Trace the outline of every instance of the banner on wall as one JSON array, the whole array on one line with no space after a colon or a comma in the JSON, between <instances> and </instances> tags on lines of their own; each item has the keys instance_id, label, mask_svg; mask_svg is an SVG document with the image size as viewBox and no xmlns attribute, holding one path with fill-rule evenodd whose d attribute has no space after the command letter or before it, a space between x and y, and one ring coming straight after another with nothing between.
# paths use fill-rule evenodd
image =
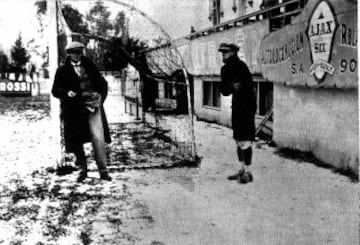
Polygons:
<instances>
[{"instance_id":1,"label":"banner on wall","mask_svg":"<svg viewBox=\"0 0 360 245\"><path fill-rule=\"evenodd\" d=\"M182 56L185 66L192 75L220 75L220 70L223 65L221 54L217 51L221 42L236 43L240 48L237 55L246 63L252 73L260 73L259 53L261 41L265 35L269 34L269 23L267 19L244 26L231 28L231 29L215 33L189 41L183 41L181 44L175 45Z\"/></svg>"},{"instance_id":2,"label":"banner on wall","mask_svg":"<svg viewBox=\"0 0 360 245\"><path fill-rule=\"evenodd\" d=\"M24 82L5 80L1 81L0 82L0 94L6 95L10 95L17 96L17 95L22 96L31 96L31 83L26 82Z\"/></svg>"},{"instance_id":3,"label":"banner on wall","mask_svg":"<svg viewBox=\"0 0 360 245\"><path fill-rule=\"evenodd\" d=\"M285 83L289 85L297 85L317 87L357 88L357 5L352 1L346 0L342 1L330 0L318 0L316 1L309 1L301 14L294 19L293 24L287 26L280 30L269 34L261 42L259 56L261 71L264 77L273 82Z\"/></svg>"}]
</instances>

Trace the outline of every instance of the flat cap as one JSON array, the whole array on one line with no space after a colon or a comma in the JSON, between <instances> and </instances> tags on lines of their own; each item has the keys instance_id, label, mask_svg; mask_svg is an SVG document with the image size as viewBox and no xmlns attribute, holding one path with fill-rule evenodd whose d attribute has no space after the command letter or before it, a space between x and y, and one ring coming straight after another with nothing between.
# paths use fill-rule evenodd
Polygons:
<instances>
[{"instance_id":1,"label":"flat cap","mask_svg":"<svg viewBox=\"0 0 360 245\"><path fill-rule=\"evenodd\" d=\"M235 51L235 52L239 50L239 46L235 45L237 44L231 43L221 43L219 46L219 47L218 51L221 52L231 51Z\"/></svg>"},{"instance_id":2,"label":"flat cap","mask_svg":"<svg viewBox=\"0 0 360 245\"><path fill-rule=\"evenodd\" d=\"M74 41L70 43L66 46L65 50L67 50L65 51L80 49L84 49L85 47L82 43L75 41Z\"/></svg>"}]
</instances>

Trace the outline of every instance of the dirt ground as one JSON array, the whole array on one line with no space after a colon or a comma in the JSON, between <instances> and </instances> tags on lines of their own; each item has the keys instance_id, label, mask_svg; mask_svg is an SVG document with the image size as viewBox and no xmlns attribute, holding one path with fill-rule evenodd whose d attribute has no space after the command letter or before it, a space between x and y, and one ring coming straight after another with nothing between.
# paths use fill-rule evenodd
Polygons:
<instances>
[{"instance_id":1,"label":"dirt ground","mask_svg":"<svg viewBox=\"0 0 360 245\"><path fill-rule=\"evenodd\" d=\"M153 229L148 229L141 233L146 241L138 244L149 244L150 240L158 240L165 244L291 244L359 244L358 213L359 202L358 195L358 184L352 182L346 177L333 173L329 170L316 167L310 163L298 162L280 157L274 153L275 149L264 146L255 149L252 171L255 179L252 184L242 185L226 180L226 176L237 171L235 151L228 145L231 140L231 133L228 129L198 121L196 127L199 155L203 157L200 169L168 171L154 171L139 176L144 180L149 178L149 184L158 181L157 188L145 186L140 191L137 187L139 198L147 204L156 224ZM208 131L217 137L207 138Z\"/></svg>"},{"instance_id":2,"label":"dirt ground","mask_svg":"<svg viewBox=\"0 0 360 245\"><path fill-rule=\"evenodd\" d=\"M200 121L195 121L195 132L198 154L202 158L199 167L154 169L112 170L113 182L100 182L94 163L90 163L90 178L82 184L76 183L77 172L59 177L54 171L53 157L46 150L52 139L49 130L48 107L41 100L28 102L20 101L9 103L1 99L0 128L2 138L0 142L2 169L0 173L0 244L61 244L94 244L185 245L292 244L359 244L359 207L358 184L347 177L303 161L286 158L276 152L275 148L259 143L254 148L254 161L251 167L254 177L254 183L243 185L227 180L226 176L237 171L236 157L230 129ZM131 118L118 111L119 115L127 122L132 122Z\"/></svg>"}]
</instances>

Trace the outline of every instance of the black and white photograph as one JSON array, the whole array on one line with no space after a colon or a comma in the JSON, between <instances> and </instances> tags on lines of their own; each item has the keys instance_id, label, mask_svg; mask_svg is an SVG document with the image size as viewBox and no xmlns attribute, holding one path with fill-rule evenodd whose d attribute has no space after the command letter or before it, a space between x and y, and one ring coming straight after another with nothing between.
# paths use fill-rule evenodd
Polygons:
<instances>
[{"instance_id":1,"label":"black and white photograph","mask_svg":"<svg viewBox=\"0 0 360 245\"><path fill-rule=\"evenodd\" d=\"M358 0L0 0L0 245L360 245L359 144L358 25Z\"/></svg>"}]
</instances>

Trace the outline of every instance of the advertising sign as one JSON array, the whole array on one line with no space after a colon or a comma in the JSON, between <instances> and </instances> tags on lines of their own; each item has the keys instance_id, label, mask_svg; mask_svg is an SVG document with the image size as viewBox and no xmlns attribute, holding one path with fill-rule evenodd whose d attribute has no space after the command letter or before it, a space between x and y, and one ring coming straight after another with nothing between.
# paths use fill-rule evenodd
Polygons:
<instances>
[{"instance_id":1,"label":"advertising sign","mask_svg":"<svg viewBox=\"0 0 360 245\"><path fill-rule=\"evenodd\" d=\"M293 23L277 31L273 32L268 35L261 41L260 54L261 72L265 78L273 82L283 83L287 85L294 85L318 87L357 88L357 5L351 1L346 0L342 1L330 0L317 0L315 1L309 1L302 13L293 20Z\"/></svg>"},{"instance_id":2,"label":"advertising sign","mask_svg":"<svg viewBox=\"0 0 360 245\"><path fill-rule=\"evenodd\" d=\"M14 81L5 80L7 81L2 80L4 81L0 81L0 93L6 95L27 95L31 96L31 83L26 82Z\"/></svg>"},{"instance_id":3,"label":"advertising sign","mask_svg":"<svg viewBox=\"0 0 360 245\"><path fill-rule=\"evenodd\" d=\"M185 66L192 75L220 75L220 70L223 65L221 54L217 51L221 42L236 43L240 48L238 52L239 58L246 62L251 72L256 73L260 73L260 64L258 59L261 41L263 37L269 33L269 24L268 20L262 20L248 25L236 27L226 30L210 34L206 36L197 38L193 40L185 42L179 45L176 45L183 58Z\"/></svg>"},{"instance_id":4,"label":"advertising sign","mask_svg":"<svg viewBox=\"0 0 360 245\"><path fill-rule=\"evenodd\" d=\"M334 36L337 26L336 20L333 12L328 2L322 0L315 8L313 13L310 18L307 32L310 44L310 48L312 61L312 64L309 69L311 75L313 75L318 81L322 81L326 73L333 75L335 69L334 66L329 63L332 49L332 44Z\"/></svg>"}]
</instances>

